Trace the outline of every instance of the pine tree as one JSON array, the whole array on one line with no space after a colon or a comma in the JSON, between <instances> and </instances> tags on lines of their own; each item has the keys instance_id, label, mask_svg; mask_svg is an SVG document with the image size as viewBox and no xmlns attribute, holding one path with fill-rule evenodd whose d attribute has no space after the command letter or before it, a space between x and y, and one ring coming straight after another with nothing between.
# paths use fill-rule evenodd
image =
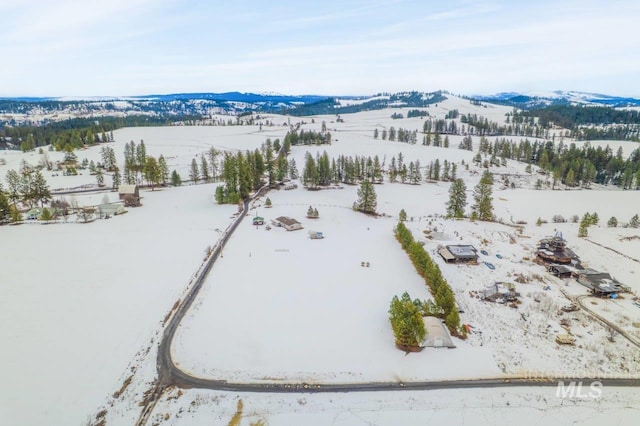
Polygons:
<instances>
[{"instance_id":1,"label":"pine tree","mask_svg":"<svg viewBox=\"0 0 640 426\"><path fill-rule=\"evenodd\" d=\"M299 173L297 168L296 163L294 158L291 158L289 161L289 175L291 179L296 179L299 177L298 174Z\"/></svg>"},{"instance_id":2,"label":"pine tree","mask_svg":"<svg viewBox=\"0 0 640 426\"><path fill-rule=\"evenodd\" d=\"M474 199L475 203L472 208L479 220L490 221L493 219L492 189L493 177L491 173L487 169L484 173L480 181L474 190Z\"/></svg>"},{"instance_id":3,"label":"pine tree","mask_svg":"<svg viewBox=\"0 0 640 426\"><path fill-rule=\"evenodd\" d=\"M180 186L182 182L181 179L181 178L177 171L174 169L171 174L171 185L175 187L176 186Z\"/></svg>"},{"instance_id":4,"label":"pine tree","mask_svg":"<svg viewBox=\"0 0 640 426\"><path fill-rule=\"evenodd\" d=\"M199 176L199 170L197 162L195 158L193 158L191 164L191 169L190 167L189 177L192 182L197 183Z\"/></svg>"},{"instance_id":5,"label":"pine tree","mask_svg":"<svg viewBox=\"0 0 640 426\"><path fill-rule=\"evenodd\" d=\"M10 223L15 224L19 223L23 220L22 215L18 209L15 205L11 205L10 207L9 218Z\"/></svg>"},{"instance_id":6,"label":"pine tree","mask_svg":"<svg viewBox=\"0 0 640 426\"><path fill-rule=\"evenodd\" d=\"M2 190L1 186L0 189L0 222L4 221L4 220L8 219L10 212L10 206L8 198L7 198Z\"/></svg>"},{"instance_id":7,"label":"pine tree","mask_svg":"<svg viewBox=\"0 0 640 426\"><path fill-rule=\"evenodd\" d=\"M616 217L612 217L608 220L607 225L609 227L617 227L618 223L618 221ZM583 235L578 235L581 236Z\"/></svg>"},{"instance_id":8,"label":"pine tree","mask_svg":"<svg viewBox=\"0 0 640 426\"><path fill-rule=\"evenodd\" d=\"M12 169L7 171L5 178L8 186L7 188L8 192L8 199L15 205L20 198L20 183L21 179L17 171Z\"/></svg>"},{"instance_id":9,"label":"pine tree","mask_svg":"<svg viewBox=\"0 0 640 426\"><path fill-rule=\"evenodd\" d=\"M168 182L170 178L170 172L166 160L163 156L164 155L160 155L158 159L158 166L160 170L160 174L161 176L160 183L165 186Z\"/></svg>"},{"instance_id":10,"label":"pine tree","mask_svg":"<svg viewBox=\"0 0 640 426\"><path fill-rule=\"evenodd\" d=\"M377 198L375 190L371 182L365 180L361 183L360 187L357 192L358 200L354 204L353 208L358 211L369 214L375 214L377 205Z\"/></svg>"},{"instance_id":11,"label":"pine tree","mask_svg":"<svg viewBox=\"0 0 640 426\"><path fill-rule=\"evenodd\" d=\"M205 155L202 155L201 160L200 172L201 174L202 179L205 183L210 181L209 166Z\"/></svg>"},{"instance_id":12,"label":"pine tree","mask_svg":"<svg viewBox=\"0 0 640 426\"><path fill-rule=\"evenodd\" d=\"M52 214L50 210L48 208L44 208L42 211L39 219L45 222L49 222L54 219Z\"/></svg>"},{"instance_id":13,"label":"pine tree","mask_svg":"<svg viewBox=\"0 0 640 426\"><path fill-rule=\"evenodd\" d=\"M464 217L464 212L467 202L466 190L466 186L463 179L457 179L452 182L449 191L449 201L447 204L447 212L448 216L456 218L460 218Z\"/></svg>"},{"instance_id":14,"label":"pine tree","mask_svg":"<svg viewBox=\"0 0 640 426\"><path fill-rule=\"evenodd\" d=\"M272 207L272 202L268 196L265 201L265 207L268 208Z\"/></svg>"},{"instance_id":15,"label":"pine tree","mask_svg":"<svg viewBox=\"0 0 640 426\"><path fill-rule=\"evenodd\" d=\"M161 179L161 173L160 168L157 161L154 157L148 156L150 157L146 157L145 163L143 171L145 179L150 183L153 191L155 186L160 183Z\"/></svg>"},{"instance_id":16,"label":"pine tree","mask_svg":"<svg viewBox=\"0 0 640 426\"><path fill-rule=\"evenodd\" d=\"M49 187L45 179L40 170L36 170L33 177L30 198L37 202L40 202L42 206L51 199Z\"/></svg>"},{"instance_id":17,"label":"pine tree","mask_svg":"<svg viewBox=\"0 0 640 426\"><path fill-rule=\"evenodd\" d=\"M112 180L112 189L117 190L119 187L121 183L121 178L119 168L116 166L113 171Z\"/></svg>"},{"instance_id":18,"label":"pine tree","mask_svg":"<svg viewBox=\"0 0 640 426\"><path fill-rule=\"evenodd\" d=\"M410 296L406 292L399 298L395 295L391 302L389 312L390 316L389 319L394 333L396 345L402 347L418 347L424 339L426 332L420 310L415 302L411 300Z\"/></svg>"},{"instance_id":19,"label":"pine tree","mask_svg":"<svg viewBox=\"0 0 640 426\"><path fill-rule=\"evenodd\" d=\"M638 214L635 214L631 219L629 223L629 226L633 228L638 228L640 225L640 219Z\"/></svg>"},{"instance_id":20,"label":"pine tree","mask_svg":"<svg viewBox=\"0 0 640 426\"><path fill-rule=\"evenodd\" d=\"M96 172L96 180L99 187L105 186L104 185L104 175L101 169L98 169Z\"/></svg>"},{"instance_id":21,"label":"pine tree","mask_svg":"<svg viewBox=\"0 0 640 426\"><path fill-rule=\"evenodd\" d=\"M402 208L399 214L399 219L402 223L403 222L407 220L407 214L405 210L403 209Z\"/></svg>"}]
</instances>

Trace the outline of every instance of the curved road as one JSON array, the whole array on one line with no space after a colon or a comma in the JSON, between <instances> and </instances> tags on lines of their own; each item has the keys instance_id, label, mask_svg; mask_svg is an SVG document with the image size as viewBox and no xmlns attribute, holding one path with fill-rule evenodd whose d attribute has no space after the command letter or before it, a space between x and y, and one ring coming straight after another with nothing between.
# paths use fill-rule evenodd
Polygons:
<instances>
[{"instance_id":1,"label":"curved road","mask_svg":"<svg viewBox=\"0 0 640 426\"><path fill-rule=\"evenodd\" d=\"M400 382L382 382L331 384L287 383L262 384L258 383L237 383L196 377L180 369L173 360L171 354L171 345L178 327L199 293L207 276L228 240L247 214L250 202L260 196L267 187L262 187L251 200L244 201L242 212L224 233L212 252L193 286L172 316L164 331L158 350L157 364L158 378L152 396L147 402L136 424L144 425L164 391L170 386L188 389L193 388L222 391L243 392L294 393L362 392L380 391L423 390L469 388L485 388L515 386L519 387L532 386L558 386L558 383L599 381L604 386L625 386L640 387L640 379L584 377L568 378L524 378L520 377L467 380ZM611 324L592 312L577 300L581 307L607 324ZM624 332L614 328L628 338Z\"/></svg>"}]
</instances>

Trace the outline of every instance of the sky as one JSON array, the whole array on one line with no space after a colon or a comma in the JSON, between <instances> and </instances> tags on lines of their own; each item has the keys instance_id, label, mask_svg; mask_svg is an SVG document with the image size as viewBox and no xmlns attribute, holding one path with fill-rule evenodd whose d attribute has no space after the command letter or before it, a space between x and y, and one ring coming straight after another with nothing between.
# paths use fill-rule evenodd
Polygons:
<instances>
[{"instance_id":1,"label":"sky","mask_svg":"<svg viewBox=\"0 0 640 426\"><path fill-rule=\"evenodd\" d=\"M640 97L640 54L640 31L636 30L640 16L640 1L634 0L476 0L329 0L317 1L275 0L268 2L253 0L0 0L0 96L117 96L198 92L273 92L285 94L368 95L382 92L447 90L456 94L474 95L513 91L529 93L570 90Z\"/></svg>"}]
</instances>

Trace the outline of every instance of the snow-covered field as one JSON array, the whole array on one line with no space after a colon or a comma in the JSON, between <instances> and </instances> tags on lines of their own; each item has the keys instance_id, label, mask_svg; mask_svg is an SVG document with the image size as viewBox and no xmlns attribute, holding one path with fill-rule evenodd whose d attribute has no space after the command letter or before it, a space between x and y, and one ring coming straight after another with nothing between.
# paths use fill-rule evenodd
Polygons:
<instances>
[{"instance_id":1,"label":"snow-covered field","mask_svg":"<svg viewBox=\"0 0 640 426\"><path fill-rule=\"evenodd\" d=\"M622 224L639 212L640 192L611 189L530 191L538 174L525 175L525 165L510 161L493 172L519 175L517 189L494 189L495 214L506 223L528 221L521 233L506 224L444 220L449 183L441 182L413 186L400 183L377 185L378 211L388 216L373 218L352 212L357 186L311 192L302 189L269 192L274 207L266 210L261 199L231 239L176 336L173 354L183 369L208 377L239 381L306 380L320 382L429 379L527 374L566 374L637 375L640 359L638 349L620 336L610 343L605 328L582 312L568 314L577 346L561 347L554 342L555 334L565 332L557 309L569 302L563 294L587 294L579 284L554 279L530 260L537 240L560 230L586 265L609 272L638 292L640 244L636 229L605 228L606 219L615 215ZM0 321L5 325L0 336L5 343L0 359L0 424L80 424L101 405L110 410L108 424L130 425L139 413L141 394L155 370L155 346L166 315L185 290L204 259L206 247L214 244L237 207L215 205L212 199L215 185L195 185L143 193L143 206L122 216L87 224L26 225L0 227ZM265 418L271 424L392 424L452 421L491 424L508 419L602 420L614 418L622 424L638 411L636 389L607 391L599 401L564 404L551 389L483 390L307 396L244 396L247 419ZM405 208L414 237L422 239L456 293L463 322L473 326L468 341L454 339L457 349L429 349L407 356L394 348L387 313L391 296L407 291L415 298L428 299L430 294L392 234L400 210ZM324 120L334 139L330 146L294 147L292 152L301 173L305 152L339 155L376 155L387 161L402 151L406 162L419 159L423 167L436 159L469 163L475 153L456 149L461 137L451 136L451 149L373 140L373 130L392 127L422 130L421 118L391 120L392 109L334 117L304 117L304 128L318 130ZM255 149L267 138L283 138L288 117L269 116L276 126L221 126L143 128L116 130L113 146L121 164L125 142L145 140L148 155L163 155L185 178L191 160L209 149ZM226 424L234 412L236 394L186 391L176 399L163 399L154 412L168 424ZM440 244L468 243L487 250L494 267L445 265L435 252ZM523 302L516 308L479 301L474 293L497 281L513 282L520 273L530 282L516 285ZM638 320L629 296L621 301L598 300L593 309L632 332ZM452 108L500 120L511 108L470 105L469 101L453 98L426 109L439 119ZM538 217L551 222L552 215L581 216L586 212L598 212L602 224L589 228L589 239L577 239L578 225L571 223L534 225ZM294 232L250 226L250 217L256 212L268 220L284 214L300 220L306 229ZM72 178L45 174L52 188L67 188L96 183L88 173ZM2 152L1 178L24 159L36 165L40 154ZM469 200L482 171L471 164L469 171L459 166L458 173L467 183ZM111 396L131 374L140 376L116 403ZM78 159L100 160L99 146L78 152ZM76 196L80 203L94 204L104 195ZM304 218L309 204L319 209L319 220ZM309 229L325 232L325 240L309 240ZM61 159L62 153L48 152L52 160Z\"/></svg>"},{"instance_id":2,"label":"snow-covered field","mask_svg":"<svg viewBox=\"0 0 640 426\"><path fill-rule=\"evenodd\" d=\"M305 190L270 192L273 208L258 210L268 221L279 216L291 216L301 221L306 229L290 232L274 226L270 231L251 225L249 217L224 250L224 258L216 263L194 308L183 322L175 340L174 355L179 367L198 376L237 381L277 381L340 382L429 380L470 377L490 377L500 374L487 349L456 341L457 350L430 349L409 357L395 348L387 314L392 296L408 291L415 298L430 299L428 290L393 236L396 218L371 218L352 211L350 205L356 197L355 187L310 193ZM305 213L310 203L320 211L320 219L305 219ZM310 240L306 230L323 231L326 236L323 240Z\"/></svg>"},{"instance_id":3,"label":"snow-covered field","mask_svg":"<svg viewBox=\"0 0 640 426\"><path fill-rule=\"evenodd\" d=\"M215 243L219 235L216 229L225 229L236 207L215 205L212 199L213 185L200 185L143 193L143 207L129 210L128 214L88 224L64 223L48 225L30 224L0 227L0 256L2 267L0 274L0 314L2 345L0 358L0 423L18 425L56 424L61 425L78 425L100 405L105 397L119 388L128 372L126 367L136 352L145 348L160 329L163 319L181 295L204 257L206 247Z\"/></svg>"},{"instance_id":4,"label":"snow-covered field","mask_svg":"<svg viewBox=\"0 0 640 426\"><path fill-rule=\"evenodd\" d=\"M242 400L243 408L242 426L262 420L271 426L305 425L312 426L354 426L377 425L382 426L440 424L464 425L518 425L533 426L546 423L557 425L579 424L584 425L635 425L640 408L637 389L603 387L601 399L592 399L587 395L592 391L589 383L585 383L581 393L587 398L564 399L556 397L556 387L530 388L442 390L419 392L413 391L340 394L287 395L241 394L205 391L185 390L181 396L176 389L171 392L157 405L152 421L165 425L227 425L236 412L238 400Z\"/></svg>"}]
</instances>

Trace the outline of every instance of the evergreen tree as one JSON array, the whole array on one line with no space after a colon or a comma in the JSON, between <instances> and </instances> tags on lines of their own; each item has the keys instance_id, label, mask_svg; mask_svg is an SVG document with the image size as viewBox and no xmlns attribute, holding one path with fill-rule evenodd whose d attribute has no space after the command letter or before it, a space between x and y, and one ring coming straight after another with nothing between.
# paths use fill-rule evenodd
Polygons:
<instances>
[{"instance_id":1,"label":"evergreen tree","mask_svg":"<svg viewBox=\"0 0 640 426\"><path fill-rule=\"evenodd\" d=\"M36 202L40 202L42 206L51 199L49 187L45 179L40 170L36 170L34 173L32 182L30 198L31 198Z\"/></svg>"},{"instance_id":2,"label":"evergreen tree","mask_svg":"<svg viewBox=\"0 0 640 426\"><path fill-rule=\"evenodd\" d=\"M418 304L411 300L410 296L406 292L399 298L396 296L392 299L389 311L391 325L394 333L396 345L399 346L416 347L420 346L426 335L424 324L420 310L417 306Z\"/></svg>"},{"instance_id":3,"label":"evergreen tree","mask_svg":"<svg viewBox=\"0 0 640 426\"><path fill-rule=\"evenodd\" d=\"M17 171L12 169L7 171L5 178L7 183L8 197L11 202L15 205L20 198L20 189L21 181L20 176Z\"/></svg>"},{"instance_id":4,"label":"evergreen tree","mask_svg":"<svg viewBox=\"0 0 640 426\"><path fill-rule=\"evenodd\" d=\"M472 208L479 220L487 221L491 221L493 218L492 190L493 178L492 174L488 170L483 173L482 178L474 190L474 199L475 203Z\"/></svg>"},{"instance_id":5,"label":"evergreen tree","mask_svg":"<svg viewBox=\"0 0 640 426\"><path fill-rule=\"evenodd\" d=\"M201 162L200 171L202 179L205 183L210 181L209 166L205 155L201 155Z\"/></svg>"},{"instance_id":6,"label":"evergreen tree","mask_svg":"<svg viewBox=\"0 0 640 426\"><path fill-rule=\"evenodd\" d=\"M638 228L640 225L640 219L638 214L635 214L631 219L629 223L629 226L633 228Z\"/></svg>"},{"instance_id":7,"label":"evergreen tree","mask_svg":"<svg viewBox=\"0 0 640 426\"><path fill-rule=\"evenodd\" d=\"M267 208L272 207L272 202L268 196L265 201L265 207Z\"/></svg>"},{"instance_id":8,"label":"evergreen tree","mask_svg":"<svg viewBox=\"0 0 640 426\"><path fill-rule=\"evenodd\" d=\"M405 210L403 209L402 208L399 214L399 219L402 223L403 222L407 220L407 214Z\"/></svg>"},{"instance_id":9,"label":"evergreen tree","mask_svg":"<svg viewBox=\"0 0 640 426\"><path fill-rule=\"evenodd\" d=\"M464 217L464 212L467 202L466 190L466 186L463 179L457 179L452 182L449 191L449 201L447 204L447 213L449 217L460 218Z\"/></svg>"},{"instance_id":10,"label":"evergreen tree","mask_svg":"<svg viewBox=\"0 0 640 426\"><path fill-rule=\"evenodd\" d=\"M573 170L574 169L569 169L569 170L565 178L565 184L567 187L571 187L575 186L575 174Z\"/></svg>"},{"instance_id":11,"label":"evergreen tree","mask_svg":"<svg viewBox=\"0 0 640 426\"><path fill-rule=\"evenodd\" d=\"M289 175L291 179L296 179L299 177L298 174L299 173L297 168L296 163L294 158L291 158L289 161Z\"/></svg>"},{"instance_id":12,"label":"evergreen tree","mask_svg":"<svg viewBox=\"0 0 640 426\"><path fill-rule=\"evenodd\" d=\"M39 219L42 221L47 222L47 223L54 219L53 215L49 209L48 208L44 208L42 211Z\"/></svg>"},{"instance_id":13,"label":"evergreen tree","mask_svg":"<svg viewBox=\"0 0 640 426\"><path fill-rule=\"evenodd\" d=\"M119 187L121 183L121 178L119 168L116 166L113 171L112 180L112 189L117 190Z\"/></svg>"},{"instance_id":14,"label":"evergreen tree","mask_svg":"<svg viewBox=\"0 0 640 426\"><path fill-rule=\"evenodd\" d=\"M221 153L213 147L211 147L207 153L207 154L209 158L209 164L211 171L211 178L217 181L219 172L218 169L218 157Z\"/></svg>"},{"instance_id":15,"label":"evergreen tree","mask_svg":"<svg viewBox=\"0 0 640 426\"><path fill-rule=\"evenodd\" d=\"M23 220L22 215L18 209L15 205L11 205L10 207L9 218L10 223L15 224L19 223Z\"/></svg>"},{"instance_id":16,"label":"evergreen tree","mask_svg":"<svg viewBox=\"0 0 640 426\"><path fill-rule=\"evenodd\" d=\"M375 190L371 182L365 180L361 183L360 187L357 192L358 200L354 204L353 208L358 211L369 214L375 214L377 205L377 198Z\"/></svg>"},{"instance_id":17,"label":"evergreen tree","mask_svg":"<svg viewBox=\"0 0 640 426\"><path fill-rule=\"evenodd\" d=\"M148 156L150 157L146 157L145 163L143 171L145 179L150 183L153 191L155 186L161 182L162 177L160 168L157 161L154 157Z\"/></svg>"},{"instance_id":18,"label":"evergreen tree","mask_svg":"<svg viewBox=\"0 0 640 426\"><path fill-rule=\"evenodd\" d=\"M618 226L618 221L616 217L612 217L608 220L607 225L609 227L614 227L614 228ZM583 236L581 235L580 235L578 236ZM586 236L585 234L584 236ZM581 226L582 228L582 225Z\"/></svg>"},{"instance_id":19,"label":"evergreen tree","mask_svg":"<svg viewBox=\"0 0 640 426\"><path fill-rule=\"evenodd\" d=\"M99 187L105 186L104 185L104 175L101 169L98 169L96 172L96 180Z\"/></svg>"},{"instance_id":20,"label":"evergreen tree","mask_svg":"<svg viewBox=\"0 0 640 426\"><path fill-rule=\"evenodd\" d=\"M181 178L177 171L174 169L171 174L171 185L175 187L176 186L180 186L182 182L181 179Z\"/></svg>"},{"instance_id":21,"label":"evergreen tree","mask_svg":"<svg viewBox=\"0 0 640 426\"><path fill-rule=\"evenodd\" d=\"M158 165L160 172L160 177L161 175L160 183L165 186L168 182L170 178L170 172L166 160L163 156L164 155L160 155L158 159Z\"/></svg>"},{"instance_id":22,"label":"evergreen tree","mask_svg":"<svg viewBox=\"0 0 640 426\"><path fill-rule=\"evenodd\" d=\"M190 167L189 177L192 182L197 183L200 174L197 162L195 158L193 158L191 164L191 169Z\"/></svg>"},{"instance_id":23,"label":"evergreen tree","mask_svg":"<svg viewBox=\"0 0 640 426\"><path fill-rule=\"evenodd\" d=\"M0 189L0 222L1 222L8 219L9 218L10 210L10 206L8 198L5 195L1 188Z\"/></svg>"}]
</instances>

